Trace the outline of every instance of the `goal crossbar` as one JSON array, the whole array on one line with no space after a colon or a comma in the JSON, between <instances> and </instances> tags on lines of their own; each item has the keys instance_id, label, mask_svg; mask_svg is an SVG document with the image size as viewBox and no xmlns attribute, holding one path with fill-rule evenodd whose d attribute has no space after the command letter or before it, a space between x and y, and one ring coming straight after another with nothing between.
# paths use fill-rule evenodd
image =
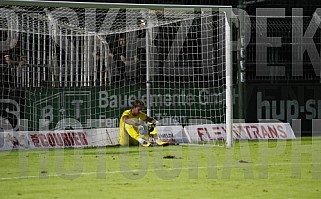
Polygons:
<instances>
[{"instance_id":1,"label":"goal crossbar","mask_svg":"<svg viewBox=\"0 0 321 199\"><path fill-rule=\"evenodd\" d=\"M82 2L60 1L38 0L2 0L0 4L2 5L19 6L29 6L31 5L43 7L63 7L86 8L99 8L103 9L116 8L124 9L129 8L146 8L153 9L158 8L156 9L167 8L201 8L224 9L231 9L232 7L233 6L219 5L190 5L168 4L143 4L125 3L121 3L87 2Z\"/></svg>"}]
</instances>

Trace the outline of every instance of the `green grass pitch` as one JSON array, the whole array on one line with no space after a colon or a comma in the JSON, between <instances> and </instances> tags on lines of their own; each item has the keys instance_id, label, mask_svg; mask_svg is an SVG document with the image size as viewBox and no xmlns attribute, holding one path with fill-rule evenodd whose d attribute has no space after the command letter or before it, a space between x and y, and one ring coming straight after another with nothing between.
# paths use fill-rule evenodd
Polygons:
<instances>
[{"instance_id":1,"label":"green grass pitch","mask_svg":"<svg viewBox=\"0 0 321 199\"><path fill-rule=\"evenodd\" d=\"M0 151L0 198L28 198L32 199L41 198L50 198L54 199L63 198L92 198L96 199L101 198L137 198L141 199L146 198L182 199L191 198L315 198L320 198L321 194L321 137L299 139L292 141L237 141L232 149L203 146L175 146L142 148L144 147L109 147L78 149L22 150Z\"/></svg>"}]
</instances>

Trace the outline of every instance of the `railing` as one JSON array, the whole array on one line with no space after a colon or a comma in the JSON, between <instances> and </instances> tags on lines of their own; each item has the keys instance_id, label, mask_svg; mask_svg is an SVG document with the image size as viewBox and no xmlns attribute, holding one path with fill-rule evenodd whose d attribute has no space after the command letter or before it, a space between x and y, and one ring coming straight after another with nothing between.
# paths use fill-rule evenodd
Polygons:
<instances>
[{"instance_id":1,"label":"railing","mask_svg":"<svg viewBox=\"0 0 321 199\"><path fill-rule=\"evenodd\" d=\"M106 41L95 33L89 34L84 34L80 30L65 24L59 25L45 16L38 13L23 13L18 15L17 26L19 30L12 26L4 20L0 20L0 37L4 44L1 48L2 54L2 70L1 75L3 80L10 85L22 87L58 86L58 87L69 86L85 86L110 85L112 77L111 72L112 65L116 63L113 59Z\"/></svg>"}]
</instances>

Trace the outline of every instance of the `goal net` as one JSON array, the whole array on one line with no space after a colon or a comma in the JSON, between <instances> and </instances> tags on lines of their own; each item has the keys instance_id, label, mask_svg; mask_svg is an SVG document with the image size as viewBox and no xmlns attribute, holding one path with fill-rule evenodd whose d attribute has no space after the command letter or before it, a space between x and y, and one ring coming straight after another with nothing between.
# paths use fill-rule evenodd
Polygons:
<instances>
[{"instance_id":1,"label":"goal net","mask_svg":"<svg viewBox=\"0 0 321 199\"><path fill-rule=\"evenodd\" d=\"M199 7L166 5L168 6L153 5L78 3L33 1L29 3L24 1L2 1L0 5L1 79L2 99L2 103L8 109L2 109L1 117L6 118L16 131L34 131L70 129L92 129L105 128L95 133L101 137L95 141L107 144L117 144L119 118L124 110L130 108L131 102L141 98L147 105L146 113L158 120L164 137L170 127L179 126L182 142L208 142L227 138L214 132L212 136L207 131L213 131L212 124L223 124L224 132L231 132L232 107L231 102L231 68L230 35L228 7ZM187 127L196 133L186 132ZM12 107L13 102L19 109ZM200 133L201 124L204 127Z\"/></svg>"}]
</instances>

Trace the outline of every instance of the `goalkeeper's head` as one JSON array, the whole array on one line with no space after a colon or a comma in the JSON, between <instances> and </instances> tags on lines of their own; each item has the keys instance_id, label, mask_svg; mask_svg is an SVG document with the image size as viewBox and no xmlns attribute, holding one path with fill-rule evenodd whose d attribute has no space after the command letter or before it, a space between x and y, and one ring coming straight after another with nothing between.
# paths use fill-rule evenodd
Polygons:
<instances>
[{"instance_id":1,"label":"goalkeeper's head","mask_svg":"<svg viewBox=\"0 0 321 199\"><path fill-rule=\"evenodd\" d=\"M144 102L141 100L136 100L132 102L132 106L133 108L140 107L143 109L145 106Z\"/></svg>"},{"instance_id":2,"label":"goalkeeper's head","mask_svg":"<svg viewBox=\"0 0 321 199\"><path fill-rule=\"evenodd\" d=\"M144 109L145 105L143 101L141 100L134 100L136 101L132 102L132 111L133 115L138 115L141 110Z\"/></svg>"}]
</instances>

